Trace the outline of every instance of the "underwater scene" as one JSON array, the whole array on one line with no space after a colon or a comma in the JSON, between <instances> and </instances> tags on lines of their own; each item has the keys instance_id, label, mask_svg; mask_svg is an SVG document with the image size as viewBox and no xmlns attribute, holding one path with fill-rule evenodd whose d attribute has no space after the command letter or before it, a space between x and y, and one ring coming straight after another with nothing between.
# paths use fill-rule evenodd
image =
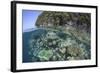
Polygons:
<instances>
[{"instance_id":1,"label":"underwater scene","mask_svg":"<svg viewBox=\"0 0 100 73\"><path fill-rule=\"evenodd\" d=\"M23 30L22 34L23 38L22 45L23 43L22 54L22 61L23 63L36 62L43 62L60 61L64 61L81 60L87 60L91 59L91 15L90 13L86 13L70 12L65 12L47 11L29 10L23 10L22 13L22 20Z\"/></svg>"}]
</instances>

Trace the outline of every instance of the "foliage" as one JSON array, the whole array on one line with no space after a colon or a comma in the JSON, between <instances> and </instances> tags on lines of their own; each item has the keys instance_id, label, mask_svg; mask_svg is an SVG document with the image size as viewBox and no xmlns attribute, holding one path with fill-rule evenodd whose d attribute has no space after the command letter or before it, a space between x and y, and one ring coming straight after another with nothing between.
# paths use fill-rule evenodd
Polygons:
<instances>
[{"instance_id":1,"label":"foliage","mask_svg":"<svg viewBox=\"0 0 100 73\"><path fill-rule=\"evenodd\" d=\"M63 12L49 11L43 11L38 18L36 22L36 26L41 27L46 27L50 26L48 27L56 26L54 27L61 26L72 25L72 26L82 30L82 29L87 31L90 32L91 22L91 14L87 13L77 13L67 12Z\"/></svg>"}]
</instances>

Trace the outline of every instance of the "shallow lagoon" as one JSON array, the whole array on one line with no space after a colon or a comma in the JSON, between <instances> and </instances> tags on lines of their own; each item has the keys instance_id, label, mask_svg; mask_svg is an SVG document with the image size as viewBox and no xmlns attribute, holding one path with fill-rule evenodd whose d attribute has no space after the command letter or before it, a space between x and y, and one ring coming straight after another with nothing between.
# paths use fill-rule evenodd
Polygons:
<instances>
[{"instance_id":1,"label":"shallow lagoon","mask_svg":"<svg viewBox=\"0 0 100 73\"><path fill-rule=\"evenodd\" d=\"M91 51L90 42L91 44L90 38L90 34L84 32L69 26L70 27L64 28L66 27L57 27L49 28L51 27L45 28L41 28L31 29L23 33L23 61L24 63L31 62L37 62L54 61L63 61L78 60L82 60L91 59L91 53L90 49Z\"/></svg>"}]
</instances>

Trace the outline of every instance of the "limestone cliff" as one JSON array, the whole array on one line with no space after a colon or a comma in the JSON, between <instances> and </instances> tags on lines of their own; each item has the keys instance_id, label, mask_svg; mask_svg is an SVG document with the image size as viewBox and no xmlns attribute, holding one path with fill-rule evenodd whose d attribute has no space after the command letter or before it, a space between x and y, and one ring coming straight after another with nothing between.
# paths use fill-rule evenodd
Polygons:
<instances>
[{"instance_id":1,"label":"limestone cliff","mask_svg":"<svg viewBox=\"0 0 100 73\"><path fill-rule=\"evenodd\" d=\"M91 28L91 23L90 18L91 20L91 14L87 13L77 13L65 12L61 12L47 11L43 11L38 18L36 22L36 26L41 27L53 27L51 26L55 27L60 26L65 26L63 27L67 26L65 27L70 26L72 26L78 29L85 30L86 32L90 32Z\"/></svg>"}]
</instances>

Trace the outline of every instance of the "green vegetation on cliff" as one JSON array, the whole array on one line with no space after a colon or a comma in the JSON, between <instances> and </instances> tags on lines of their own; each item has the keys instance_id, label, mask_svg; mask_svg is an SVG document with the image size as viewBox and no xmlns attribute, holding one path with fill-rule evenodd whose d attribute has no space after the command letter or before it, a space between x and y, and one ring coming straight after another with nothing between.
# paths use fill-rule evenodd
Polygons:
<instances>
[{"instance_id":1,"label":"green vegetation on cliff","mask_svg":"<svg viewBox=\"0 0 100 73\"><path fill-rule=\"evenodd\" d=\"M41 13L37 20L36 25L36 26L41 27L50 27L54 26L52 27L56 26L54 27L60 26L64 26L64 27L68 25L70 25L76 28L87 31L88 32L90 32L91 28L91 20L90 22L91 18L91 14L87 13L77 13L65 12L61 12L47 11L43 11L42 14Z\"/></svg>"}]
</instances>

